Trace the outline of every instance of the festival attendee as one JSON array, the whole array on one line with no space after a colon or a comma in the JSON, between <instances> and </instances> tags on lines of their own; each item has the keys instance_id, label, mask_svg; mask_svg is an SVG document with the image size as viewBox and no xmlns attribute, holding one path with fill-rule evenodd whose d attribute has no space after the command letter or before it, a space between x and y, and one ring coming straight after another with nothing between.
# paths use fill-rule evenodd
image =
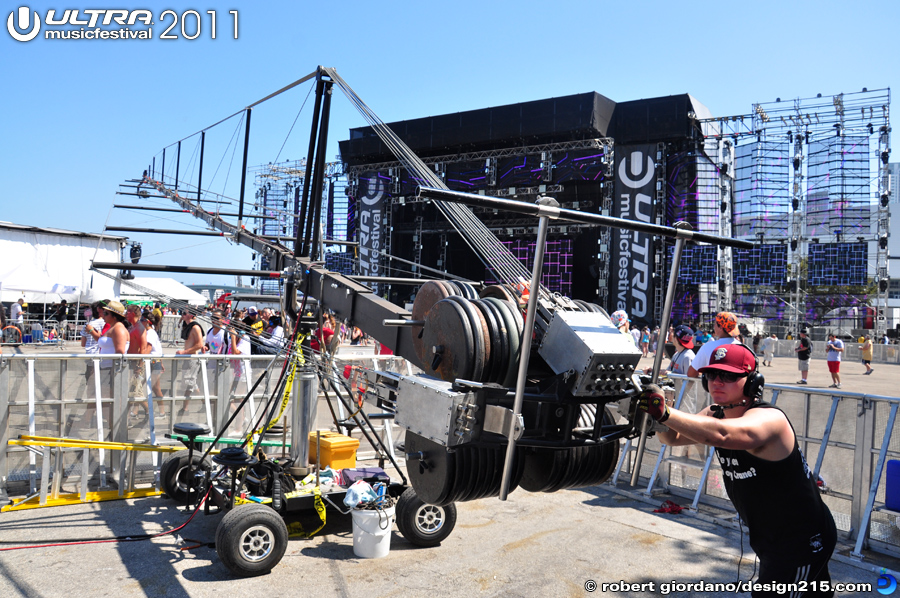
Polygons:
<instances>
[{"instance_id":1,"label":"festival attendee","mask_svg":"<svg viewBox=\"0 0 900 598\"><path fill-rule=\"evenodd\" d=\"M284 329L281 324L281 318L275 315L271 315L268 320L269 325L265 332L260 339L258 350L260 354L278 354L283 350L285 341Z\"/></svg>"},{"instance_id":2,"label":"festival attendee","mask_svg":"<svg viewBox=\"0 0 900 598\"><path fill-rule=\"evenodd\" d=\"M65 340L68 322L68 307L67 300L62 299L50 319L58 322L58 335L61 340Z\"/></svg>"},{"instance_id":3,"label":"festival attendee","mask_svg":"<svg viewBox=\"0 0 900 598\"><path fill-rule=\"evenodd\" d=\"M627 312L623 310L619 310L612 313L610 317L612 323L621 333L630 335L629 328L629 320Z\"/></svg>"},{"instance_id":4,"label":"festival attendee","mask_svg":"<svg viewBox=\"0 0 900 598\"><path fill-rule=\"evenodd\" d=\"M669 373L686 375L695 356L693 349L693 333L689 327L685 325L679 325L670 331L668 342L672 342L675 346L676 352L672 357L668 368L660 371L661 376ZM652 367L645 368L645 374L652 374Z\"/></svg>"},{"instance_id":5,"label":"festival attendee","mask_svg":"<svg viewBox=\"0 0 900 598\"><path fill-rule=\"evenodd\" d=\"M160 385L160 378L165 369L161 359L163 352L160 339L157 331L161 322L161 317L152 312L141 322L145 324L146 332L146 340L147 344L150 348L149 354L151 357L151 385L153 397L162 399L163 395ZM159 417L165 417L164 401L159 401L159 406L154 414Z\"/></svg>"},{"instance_id":6,"label":"festival attendee","mask_svg":"<svg viewBox=\"0 0 900 598\"><path fill-rule=\"evenodd\" d=\"M666 428L658 434L660 441L669 446L700 444L714 447L724 474L722 479L727 493L743 522L749 530L749 541L760 562L758 584L811 582L809 588L830 587L828 564L836 543L836 527L830 512L822 500L817 483L800 449L791 423L781 410L762 401L764 379L758 371L756 357L748 347L740 344L725 344L716 348L708 364L700 369L704 385L709 389L713 404L694 415L669 407L660 388L650 384L641 394L638 406ZM831 589L823 592L808 591L803 596L832 596ZM754 591L753 596L770 595Z\"/></svg>"},{"instance_id":7,"label":"festival attendee","mask_svg":"<svg viewBox=\"0 0 900 598\"><path fill-rule=\"evenodd\" d=\"M812 346L808 336L809 330L806 328L801 328L799 332L799 339L795 349L798 359L798 368L802 378L796 383L803 385L808 384L807 377L808 379L809 363L812 350Z\"/></svg>"},{"instance_id":8,"label":"festival attendee","mask_svg":"<svg viewBox=\"0 0 900 598\"><path fill-rule=\"evenodd\" d=\"M189 356L203 352L204 347L202 326L195 319L195 315L186 309L182 314L182 337L185 346L175 354ZM183 416L187 411L192 393L198 390L197 378L200 368L199 361L192 360L182 364L184 391L184 402L178 413Z\"/></svg>"},{"instance_id":9,"label":"festival attendee","mask_svg":"<svg viewBox=\"0 0 900 598\"><path fill-rule=\"evenodd\" d=\"M89 307L85 309L84 314L86 323L81 332L81 346L85 348L85 353L89 355L99 354L99 346L98 342L103 334L103 330L105 323L102 317L102 308L100 302L95 302ZM94 375L94 365L93 360L87 360L85 373L86 389L86 396L90 398L96 398L96 394L95 385L93 381Z\"/></svg>"},{"instance_id":10,"label":"festival attendee","mask_svg":"<svg viewBox=\"0 0 900 598\"><path fill-rule=\"evenodd\" d=\"M774 333L762 340L760 347L762 349L764 356L762 365L771 367L777 345L777 335Z\"/></svg>"},{"instance_id":11,"label":"festival attendee","mask_svg":"<svg viewBox=\"0 0 900 598\"><path fill-rule=\"evenodd\" d=\"M20 298L10 306L10 322L19 330L20 336L20 341L24 331L24 304L25 306L24 298Z\"/></svg>"},{"instance_id":12,"label":"festival attendee","mask_svg":"<svg viewBox=\"0 0 900 598\"><path fill-rule=\"evenodd\" d=\"M709 341L705 341L702 346L697 352L688 372L688 376L695 378L700 378L699 369L707 365L713 352L720 346L739 342L736 338L739 333L736 316L730 312L721 312L716 315L714 323L714 328L715 340Z\"/></svg>"},{"instance_id":13,"label":"festival attendee","mask_svg":"<svg viewBox=\"0 0 900 598\"><path fill-rule=\"evenodd\" d=\"M103 301L103 318L108 327L103 336L98 340L99 354L103 355L114 354L127 354L129 347L129 334L124 306L120 302L113 300ZM112 397L113 380L112 371L114 362L110 359L105 359L100 362L101 374L101 381L107 384L108 396Z\"/></svg>"},{"instance_id":14,"label":"festival attendee","mask_svg":"<svg viewBox=\"0 0 900 598\"><path fill-rule=\"evenodd\" d=\"M840 370L841 356L844 350L844 343L833 333L829 335L829 340L827 344L827 354L826 359L833 383L828 387L839 389L841 388Z\"/></svg>"},{"instance_id":15,"label":"festival attendee","mask_svg":"<svg viewBox=\"0 0 900 598\"><path fill-rule=\"evenodd\" d=\"M141 311L140 306L131 303L126 310L126 318L130 326L129 335L129 346L128 353L134 355L142 355L149 352L150 348L146 339L146 330L141 322ZM138 409L140 401L146 402L146 380L143 360L130 360L128 364L130 370L129 399L138 399L138 403L132 405L129 415L136 418L139 414Z\"/></svg>"},{"instance_id":16,"label":"festival attendee","mask_svg":"<svg viewBox=\"0 0 900 598\"><path fill-rule=\"evenodd\" d=\"M642 352L642 356L646 358L649 352L650 336L650 330L648 326L644 326L641 330L640 335L640 348Z\"/></svg>"},{"instance_id":17,"label":"festival attendee","mask_svg":"<svg viewBox=\"0 0 900 598\"><path fill-rule=\"evenodd\" d=\"M252 318L252 323L249 325L253 334L258 335L262 333L264 329L264 324L262 320L259 316L258 310L256 306L250 306L247 311L247 317Z\"/></svg>"},{"instance_id":18,"label":"festival attendee","mask_svg":"<svg viewBox=\"0 0 900 598\"><path fill-rule=\"evenodd\" d=\"M871 335L865 335L863 344L859 348L861 356L861 360L866 369L864 375L870 375L874 370L871 366L871 362L873 358L873 345Z\"/></svg>"}]
</instances>

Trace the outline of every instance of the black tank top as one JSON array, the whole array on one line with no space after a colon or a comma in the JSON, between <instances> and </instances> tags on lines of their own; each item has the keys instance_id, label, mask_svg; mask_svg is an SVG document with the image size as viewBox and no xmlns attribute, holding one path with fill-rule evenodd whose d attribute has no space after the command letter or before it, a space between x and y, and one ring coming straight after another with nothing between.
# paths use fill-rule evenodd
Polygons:
<instances>
[{"instance_id":1,"label":"black tank top","mask_svg":"<svg viewBox=\"0 0 900 598\"><path fill-rule=\"evenodd\" d=\"M830 552L836 541L836 530L832 515L822 500L816 481L799 447L794 432L794 448L789 456L779 461L770 461L759 458L746 451L716 448L717 457L722 468L725 488L739 515L748 528L750 545L761 558L776 558L792 562L805 563L826 551ZM778 408L766 403L758 403L750 408Z\"/></svg>"}]
</instances>

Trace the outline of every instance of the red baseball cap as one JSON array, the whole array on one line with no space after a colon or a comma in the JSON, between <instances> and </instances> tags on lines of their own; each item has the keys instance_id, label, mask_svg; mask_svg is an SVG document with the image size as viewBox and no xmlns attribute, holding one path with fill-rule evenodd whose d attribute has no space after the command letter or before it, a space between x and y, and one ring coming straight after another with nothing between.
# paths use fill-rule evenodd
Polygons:
<instances>
[{"instance_id":1,"label":"red baseball cap","mask_svg":"<svg viewBox=\"0 0 900 598\"><path fill-rule=\"evenodd\" d=\"M684 325L680 325L674 328L674 335L685 349L691 349L694 347L693 336L693 332L690 327Z\"/></svg>"},{"instance_id":2,"label":"red baseball cap","mask_svg":"<svg viewBox=\"0 0 900 598\"><path fill-rule=\"evenodd\" d=\"M756 365L756 356L749 348L741 344L727 344L717 347L711 356L709 364L699 370L701 373L712 370L717 370L735 373L751 374L755 369Z\"/></svg>"}]
</instances>

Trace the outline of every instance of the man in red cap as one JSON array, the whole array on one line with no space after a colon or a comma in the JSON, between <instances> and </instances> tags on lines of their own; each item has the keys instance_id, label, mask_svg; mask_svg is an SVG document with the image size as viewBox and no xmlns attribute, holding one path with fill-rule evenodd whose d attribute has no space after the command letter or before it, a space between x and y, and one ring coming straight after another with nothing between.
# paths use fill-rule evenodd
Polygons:
<instances>
[{"instance_id":1,"label":"man in red cap","mask_svg":"<svg viewBox=\"0 0 900 598\"><path fill-rule=\"evenodd\" d=\"M640 397L638 406L668 429L658 433L660 441L670 446L702 444L714 447L722 469L725 488L741 519L748 528L750 544L760 559L759 584L806 582L806 596L832 596L832 591L819 592L811 590L831 586L828 564L836 542L836 530L832 515L822 500L815 479L804 458L789 420L781 410L761 401L764 379L758 371L756 355L743 344L726 344L717 348L700 372L713 402L696 415L667 407L662 391L655 385L646 386ZM753 591L753 596L774 595L774 593Z\"/></svg>"},{"instance_id":2,"label":"man in red cap","mask_svg":"<svg viewBox=\"0 0 900 598\"><path fill-rule=\"evenodd\" d=\"M834 522L797 442L793 427L785 414L778 408L761 401L764 380L757 367L756 355L745 345L722 345L715 350L708 365L700 369L704 384L709 390L713 404L694 415L668 407L659 386L649 385L642 394L637 405L669 429L658 433L660 441L670 446L703 444L714 447L722 469L725 488L741 519L750 531L750 545L759 557L759 584L806 582L806 596L833 596L833 591L820 592L811 590L831 586L827 565L838 537ZM753 591L753 596L774 595L774 593Z\"/></svg>"}]
</instances>

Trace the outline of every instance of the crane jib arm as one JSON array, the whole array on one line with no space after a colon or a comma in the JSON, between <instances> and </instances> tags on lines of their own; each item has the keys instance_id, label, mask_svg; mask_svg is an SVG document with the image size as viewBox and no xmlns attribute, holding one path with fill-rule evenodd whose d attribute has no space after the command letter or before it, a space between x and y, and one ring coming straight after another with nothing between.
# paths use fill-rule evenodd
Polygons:
<instances>
[{"instance_id":1,"label":"crane jib arm","mask_svg":"<svg viewBox=\"0 0 900 598\"><path fill-rule=\"evenodd\" d=\"M294 257L292 251L278 244L269 242L241 227L236 226L203 209L156 180L145 176L141 184L151 186L196 217L204 221L212 228L230 234L232 240L268 256L273 269L294 270L296 287L298 291L318 300L324 308L333 312L337 320L356 326L389 348L395 354L408 360L418 367L422 367L413 347L412 334L419 334L422 328L405 326L384 326L384 320L412 319L410 312L374 294L370 288L338 273L333 272L313 263L307 259Z\"/></svg>"}]
</instances>

